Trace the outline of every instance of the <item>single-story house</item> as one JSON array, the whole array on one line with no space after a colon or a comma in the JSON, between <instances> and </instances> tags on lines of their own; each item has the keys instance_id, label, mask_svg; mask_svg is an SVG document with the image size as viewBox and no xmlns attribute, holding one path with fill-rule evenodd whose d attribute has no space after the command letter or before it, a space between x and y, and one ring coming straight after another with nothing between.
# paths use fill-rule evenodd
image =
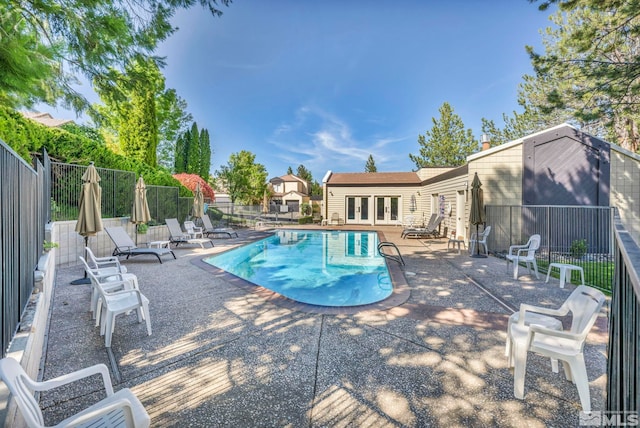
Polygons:
<instances>
[{"instance_id":1,"label":"single-story house","mask_svg":"<svg viewBox=\"0 0 640 428\"><path fill-rule=\"evenodd\" d=\"M545 205L617 207L625 225L636 241L640 241L640 155L585 133L566 123L495 147L483 143L483 150L469 156L465 165L459 167L423 168L414 172L350 173L327 172L323 180L324 200L324 217L329 218L336 212L347 224L365 224L369 225L400 224L408 216L414 216L420 221L429 218L433 212L445 217L443 225L460 236L469 237L470 185L476 172L481 180L485 205Z\"/></svg>"}]
</instances>

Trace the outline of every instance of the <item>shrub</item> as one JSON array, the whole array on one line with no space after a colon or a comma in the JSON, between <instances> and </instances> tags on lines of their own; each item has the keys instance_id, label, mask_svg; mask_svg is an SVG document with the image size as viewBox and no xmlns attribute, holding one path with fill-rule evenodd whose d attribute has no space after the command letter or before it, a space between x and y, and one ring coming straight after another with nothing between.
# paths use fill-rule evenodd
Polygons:
<instances>
[{"instance_id":1,"label":"shrub","mask_svg":"<svg viewBox=\"0 0 640 428\"><path fill-rule=\"evenodd\" d=\"M96 167L118 170L131 171L143 176L147 185L169 186L179 188L179 195L187 197L193 195L191 191L185 187L166 170L162 168L157 168L115 153L108 148L97 132L85 126L71 125L64 125L67 130L58 128L50 128L23 117L20 113L9 108L0 106L0 138L23 158L28 164L32 164L31 156L41 152L44 147L53 161L82 165L86 165L93 161Z\"/></svg>"},{"instance_id":2,"label":"shrub","mask_svg":"<svg viewBox=\"0 0 640 428\"><path fill-rule=\"evenodd\" d=\"M207 213L212 221L218 221L222 220L224 213L216 208L211 206L209 206L207 212Z\"/></svg>"},{"instance_id":3,"label":"shrub","mask_svg":"<svg viewBox=\"0 0 640 428\"><path fill-rule=\"evenodd\" d=\"M312 208L310 204L308 203L303 203L300 208L300 211L303 216L309 216L312 212Z\"/></svg>"},{"instance_id":4,"label":"shrub","mask_svg":"<svg viewBox=\"0 0 640 428\"><path fill-rule=\"evenodd\" d=\"M298 222L300 224L311 224L313 221L313 217L309 216L299 217Z\"/></svg>"},{"instance_id":5,"label":"shrub","mask_svg":"<svg viewBox=\"0 0 640 428\"><path fill-rule=\"evenodd\" d=\"M571 245L570 249L570 253L572 257L579 258L583 257L586 254L587 250L587 243L586 239L583 239L579 240L574 240Z\"/></svg>"}]
</instances>

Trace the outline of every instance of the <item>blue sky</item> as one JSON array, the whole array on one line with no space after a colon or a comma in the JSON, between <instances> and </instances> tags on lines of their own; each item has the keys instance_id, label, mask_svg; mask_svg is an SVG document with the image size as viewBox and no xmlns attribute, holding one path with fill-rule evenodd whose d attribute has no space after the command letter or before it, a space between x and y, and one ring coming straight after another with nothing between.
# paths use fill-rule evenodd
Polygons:
<instances>
[{"instance_id":1,"label":"blue sky","mask_svg":"<svg viewBox=\"0 0 640 428\"><path fill-rule=\"evenodd\" d=\"M530 61L524 49L525 45L541 46L540 29L549 25L548 12L541 12L526 0L449 0L381 1L235 0L218 19L199 7L179 12L172 21L180 29L160 47L159 54L166 57L165 82L187 101L189 110L199 126L209 129L212 143L212 173L228 161L230 153L246 150L256 153L256 161L266 166L270 178L285 174L289 166L305 165L319 182L328 169L338 172L362 172L369 154L373 155L378 171L409 171L415 168L408 155L419 151L417 137L429 129L443 102L449 102L468 128L480 140L482 116L502 126L502 113L518 110L517 91L522 75L532 73Z\"/></svg>"}]
</instances>

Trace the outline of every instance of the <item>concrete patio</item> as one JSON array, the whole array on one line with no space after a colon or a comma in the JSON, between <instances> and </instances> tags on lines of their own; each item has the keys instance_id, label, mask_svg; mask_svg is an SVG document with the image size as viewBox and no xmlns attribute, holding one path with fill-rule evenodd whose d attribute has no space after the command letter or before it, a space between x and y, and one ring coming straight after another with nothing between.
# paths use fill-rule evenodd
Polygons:
<instances>
[{"instance_id":1,"label":"concrete patio","mask_svg":"<svg viewBox=\"0 0 640 428\"><path fill-rule=\"evenodd\" d=\"M405 275L410 294L405 303L387 309L372 308L333 315L309 306L291 305L258 288L239 287L225 275L202 268L198 260L264 236L268 231L242 230L238 238L215 240L215 248L180 246L175 251L177 258L159 264L155 257L137 257L123 262L139 279L140 289L149 298L153 335L147 336L144 324L138 324L134 315L118 317L111 350L117 372L113 372L115 390L128 386L137 394L151 417L153 427L417 427L488 426L511 427L577 426L581 407L576 388L560 373L552 373L548 359L529 355L524 401L513 398L513 376L504 354L507 318L522 302L558 308L575 287L570 284L560 290L557 278L546 284L525 273L516 281L506 272L505 261L495 257L473 259L465 252L447 251L447 239L400 239L401 227L379 228L387 240L397 244L406 262ZM45 380L98 362L113 367L98 328L94 328L89 309L90 286L69 284L83 274L79 266L58 269L44 368ZM605 409L607 318L605 309L588 338L585 350L593 411ZM102 397L98 378L40 397L49 425Z\"/></svg>"}]
</instances>

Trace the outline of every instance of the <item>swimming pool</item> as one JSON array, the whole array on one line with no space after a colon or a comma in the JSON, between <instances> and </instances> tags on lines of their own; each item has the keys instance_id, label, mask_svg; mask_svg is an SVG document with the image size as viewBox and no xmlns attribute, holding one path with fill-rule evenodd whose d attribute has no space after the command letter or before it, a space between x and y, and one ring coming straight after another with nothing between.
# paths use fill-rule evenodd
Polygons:
<instances>
[{"instance_id":1,"label":"swimming pool","mask_svg":"<svg viewBox=\"0 0 640 428\"><path fill-rule=\"evenodd\" d=\"M376 232L358 231L327 231L281 230L270 237L203 260L205 262L233 274L254 284L264 287L298 302L324 306L357 306L378 302L390 296L393 291L389 274L384 260L377 252L378 236Z\"/></svg>"}]
</instances>

